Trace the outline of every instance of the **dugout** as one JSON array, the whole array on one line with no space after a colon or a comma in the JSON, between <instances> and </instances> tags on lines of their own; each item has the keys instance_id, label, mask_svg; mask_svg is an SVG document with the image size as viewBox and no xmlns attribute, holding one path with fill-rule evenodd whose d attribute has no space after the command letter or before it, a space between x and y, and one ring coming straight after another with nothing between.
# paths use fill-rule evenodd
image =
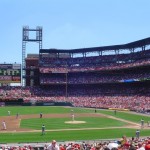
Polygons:
<instances>
[{"instance_id":1,"label":"dugout","mask_svg":"<svg viewBox=\"0 0 150 150\"><path fill-rule=\"evenodd\" d=\"M47 103L43 102L38 102L34 104L36 105L34 106L73 106L72 103L68 102L45 102Z\"/></svg>"}]
</instances>

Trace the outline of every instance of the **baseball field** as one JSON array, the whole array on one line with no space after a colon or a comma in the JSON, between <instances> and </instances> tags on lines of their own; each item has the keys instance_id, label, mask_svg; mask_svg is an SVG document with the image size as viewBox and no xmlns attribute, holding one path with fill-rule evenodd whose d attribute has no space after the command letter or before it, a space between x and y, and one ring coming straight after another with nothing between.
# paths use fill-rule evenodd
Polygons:
<instances>
[{"instance_id":1,"label":"baseball field","mask_svg":"<svg viewBox=\"0 0 150 150\"><path fill-rule=\"evenodd\" d=\"M125 135L129 137L135 136L135 131L140 128L140 136L150 136L150 128L147 123L150 119L150 115L146 115L134 113L129 111L117 111L115 115L114 110L107 110L97 109L97 112L95 112L95 109L89 108L62 107L46 106L22 106L18 107L0 107L0 120L1 124L0 137L0 143L24 143L31 142L29 143L36 142L48 142L54 139L58 141L69 141L90 140L113 139L118 139ZM2 124L3 121L5 121L7 129L4 131ZM45 125L45 133L43 136L41 130L43 125ZM140 119L144 119L144 126L142 129ZM40 113L44 114L40 119ZM74 114L74 120L72 120L72 114ZM18 112L18 118L16 115ZM10 112L10 114L7 113Z\"/></svg>"}]
</instances>

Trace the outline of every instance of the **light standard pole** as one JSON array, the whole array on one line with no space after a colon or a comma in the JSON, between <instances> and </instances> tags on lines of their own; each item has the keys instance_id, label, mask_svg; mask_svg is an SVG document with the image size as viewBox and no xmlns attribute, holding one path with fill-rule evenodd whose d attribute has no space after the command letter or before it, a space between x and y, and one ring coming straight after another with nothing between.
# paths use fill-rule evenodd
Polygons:
<instances>
[{"instance_id":1,"label":"light standard pole","mask_svg":"<svg viewBox=\"0 0 150 150\"><path fill-rule=\"evenodd\" d=\"M68 74L66 70L66 91L65 89L66 93L66 100L68 96L68 83L67 85L68 79Z\"/></svg>"},{"instance_id":2,"label":"light standard pole","mask_svg":"<svg viewBox=\"0 0 150 150\"><path fill-rule=\"evenodd\" d=\"M66 99L67 101L68 93L68 72L67 61L66 64L66 72L65 73L66 77L65 75L66 79L65 77L66 81L66 85L65 92Z\"/></svg>"}]
</instances>

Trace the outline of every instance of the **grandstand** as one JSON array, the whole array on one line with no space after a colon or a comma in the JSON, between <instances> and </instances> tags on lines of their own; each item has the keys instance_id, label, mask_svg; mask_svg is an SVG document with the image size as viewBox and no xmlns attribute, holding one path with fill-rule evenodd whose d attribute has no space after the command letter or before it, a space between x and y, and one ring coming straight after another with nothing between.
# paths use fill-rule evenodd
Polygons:
<instances>
[{"instance_id":1,"label":"grandstand","mask_svg":"<svg viewBox=\"0 0 150 150\"><path fill-rule=\"evenodd\" d=\"M108 46L88 48L67 50L53 49L40 49L38 54L28 54L26 60L25 58L26 66L23 70L27 73L23 77L26 82L26 86L19 88L13 89L16 87L6 87L5 90L1 87L1 93L0 95L1 101L22 99L24 103L36 103L59 102L70 103L74 106L79 107L94 107L102 108L123 109L127 109L135 111L146 112L150 112L150 99L149 95L150 85L150 38L146 38L141 40L121 45Z\"/></svg>"},{"instance_id":2,"label":"grandstand","mask_svg":"<svg viewBox=\"0 0 150 150\"><path fill-rule=\"evenodd\" d=\"M149 47L150 43L150 38L146 38L138 41L132 42L127 44L110 46L99 47L78 49L67 50L55 49L40 49L39 54L39 59L36 59L39 63L39 64L33 62L35 58L30 57L30 56L26 58L26 70L27 74L26 79L26 86L34 86L32 89L31 95L36 95L36 100L41 102L41 96L43 101L58 101L65 102L65 101L73 103L74 106L94 107L105 108L113 108L128 109L137 111L149 111L149 92L150 86L149 82L150 72L150 51ZM29 101L29 98L25 97L25 101ZM37 87L35 90L35 85Z\"/></svg>"}]
</instances>

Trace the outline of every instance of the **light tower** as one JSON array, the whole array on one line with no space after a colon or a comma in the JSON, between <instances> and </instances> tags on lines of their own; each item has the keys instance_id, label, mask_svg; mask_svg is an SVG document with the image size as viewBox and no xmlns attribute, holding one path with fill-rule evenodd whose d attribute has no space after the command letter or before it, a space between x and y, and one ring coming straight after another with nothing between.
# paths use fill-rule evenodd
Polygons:
<instances>
[{"instance_id":1,"label":"light tower","mask_svg":"<svg viewBox=\"0 0 150 150\"><path fill-rule=\"evenodd\" d=\"M37 25L36 29L30 29L29 26L25 26L23 27L22 36L22 86L25 86L25 75L26 75L25 71L26 65L25 61L26 53L26 43L29 42L35 42L39 44L39 50L42 49L42 27L38 26ZM30 37L30 36L29 32L30 33L33 32L37 34L35 34L36 36L34 37Z\"/></svg>"}]
</instances>

